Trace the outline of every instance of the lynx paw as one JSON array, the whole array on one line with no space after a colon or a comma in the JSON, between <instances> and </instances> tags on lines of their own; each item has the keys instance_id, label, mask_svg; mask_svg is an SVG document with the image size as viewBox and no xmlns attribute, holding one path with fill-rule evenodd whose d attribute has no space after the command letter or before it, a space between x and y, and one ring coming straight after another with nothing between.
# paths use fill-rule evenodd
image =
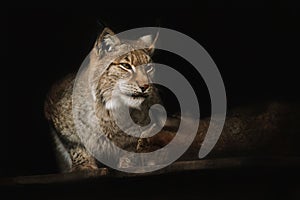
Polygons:
<instances>
[{"instance_id":1,"label":"lynx paw","mask_svg":"<svg viewBox=\"0 0 300 200\"><path fill-rule=\"evenodd\" d=\"M78 171L89 171L96 170L99 168L95 165L90 164L88 165L80 165L72 167L71 172Z\"/></svg>"},{"instance_id":2,"label":"lynx paw","mask_svg":"<svg viewBox=\"0 0 300 200\"><path fill-rule=\"evenodd\" d=\"M140 138L139 140L138 138L137 147L136 145L136 150L139 152L143 150L144 148L145 150L145 148L149 143L149 139L145 138Z\"/></svg>"}]
</instances>

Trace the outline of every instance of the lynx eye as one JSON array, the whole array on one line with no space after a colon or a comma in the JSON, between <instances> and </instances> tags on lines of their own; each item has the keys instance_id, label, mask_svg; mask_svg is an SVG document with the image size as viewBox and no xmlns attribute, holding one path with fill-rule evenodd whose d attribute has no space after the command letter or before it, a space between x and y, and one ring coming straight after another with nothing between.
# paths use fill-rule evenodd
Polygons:
<instances>
[{"instance_id":1,"label":"lynx eye","mask_svg":"<svg viewBox=\"0 0 300 200\"><path fill-rule=\"evenodd\" d=\"M145 67L146 72L148 73L152 71L153 69L153 64L147 64Z\"/></svg>"},{"instance_id":2,"label":"lynx eye","mask_svg":"<svg viewBox=\"0 0 300 200\"><path fill-rule=\"evenodd\" d=\"M120 65L123 69L128 70L132 70L132 66L130 64L126 63L120 63Z\"/></svg>"}]
</instances>

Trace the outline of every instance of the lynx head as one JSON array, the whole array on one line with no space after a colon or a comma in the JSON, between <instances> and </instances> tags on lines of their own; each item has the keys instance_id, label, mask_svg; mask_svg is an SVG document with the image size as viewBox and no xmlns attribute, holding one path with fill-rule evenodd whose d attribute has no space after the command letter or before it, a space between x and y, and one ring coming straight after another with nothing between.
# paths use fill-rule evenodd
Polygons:
<instances>
[{"instance_id":1,"label":"lynx head","mask_svg":"<svg viewBox=\"0 0 300 200\"><path fill-rule=\"evenodd\" d=\"M142 103L153 94L154 90L151 82L151 78L153 75L153 66L151 63L151 56L153 52L156 39L153 40L151 35L147 35L135 40L120 40L109 28L105 28L98 38L93 49L94 53L97 58L96 60L100 61L112 55L114 51L117 51L121 49L130 49L130 52L112 59L108 66L98 79L95 96L99 103L105 106L106 109L117 109L119 106L124 105L134 108L139 108ZM139 46L148 47L140 49ZM100 68L103 66L97 66Z\"/></svg>"}]
</instances>

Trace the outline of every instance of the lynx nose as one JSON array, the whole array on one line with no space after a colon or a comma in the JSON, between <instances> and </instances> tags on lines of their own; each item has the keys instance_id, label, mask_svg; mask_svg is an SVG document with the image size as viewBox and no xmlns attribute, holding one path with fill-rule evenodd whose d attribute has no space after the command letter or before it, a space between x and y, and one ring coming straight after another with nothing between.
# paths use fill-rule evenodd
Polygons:
<instances>
[{"instance_id":1,"label":"lynx nose","mask_svg":"<svg viewBox=\"0 0 300 200\"><path fill-rule=\"evenodd\" d=\"M143 86L139 86L143 93L145 91L149 88L149 84L144 84Z\"/></svg>"}]
</instances>

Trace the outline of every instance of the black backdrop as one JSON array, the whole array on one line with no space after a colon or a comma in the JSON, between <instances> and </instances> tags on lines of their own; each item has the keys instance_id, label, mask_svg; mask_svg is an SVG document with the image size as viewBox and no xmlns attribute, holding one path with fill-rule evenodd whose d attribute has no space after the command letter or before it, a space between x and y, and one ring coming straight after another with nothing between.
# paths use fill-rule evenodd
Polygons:
<instances>
[{"instance_id":1,"label":"black backdrop","mask_svg":"<svg viewBox=\"0 0 300 200\"><path fill-rule=\"evenodd\" d=\"M217 64L225 83L229 108L248 103L254 103L267 100L298 100L299 86L297 68L299 68L299 11L294 4L288 2L269 5L263 1L244 4L237 1L219 2L214 1L199 6L195 4L188 7L178 5L173 8L169 7L135 8L132 4L126 9L107 7L95 7L87 9L16 8L7 10L5 18L7 23L7 36L4 41L6 45L5 52L7 63L1 68L9 71L2 71L2 79L5 85L4 102L3 107L5 111L3 136L1 141L5 160L1 159L1 176L7 176L49 173L55 172L55 162L48 133L48 127L43 115L43 102L46 94L52 83L66 74L77 69L91 48L96 37L102 28L99 21L107 25L116 32L123 31L132 28L147 26L159 26L174 29L188 35L200 43L209 53ZM207 107L209 102L204 100L203 105Z\"/></svg>"}]
</instances>

